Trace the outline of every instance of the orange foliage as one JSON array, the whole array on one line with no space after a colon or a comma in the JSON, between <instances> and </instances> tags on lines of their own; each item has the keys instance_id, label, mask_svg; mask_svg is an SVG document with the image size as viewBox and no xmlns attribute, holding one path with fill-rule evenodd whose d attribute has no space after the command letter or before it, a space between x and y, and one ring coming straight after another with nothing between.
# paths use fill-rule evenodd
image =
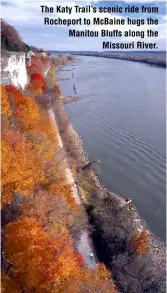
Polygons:
<instances>
[{"instance_id":1,"label":"orange foliage","mask_svg":"<svg viewBox=\"0 0 167 293\"><path fill-rule=\"evenodd\" d=\"M40 122L40 114L38 105L35 102L32 97L27 97L23 99L22 103L20 103L20 106L17 102L17 107L15 111L13 112L18 123L19 129L20 127L22 131L26 131L31 130L37 127L37 126Z\"/></svg>"},{"instance_id":2,"label":"orange foliage","mask_svg":"<svg viewBox=\"0 0 167 293\"><path fill-rule=\"evenodd\" d=\"M58 235L53 234L53 237L46 232L38 221L34 218L25 217L19 219L15 222L8 224L5 230L5 235L6 239L5 246L5 251L8 256L8 261L13 264L12 269L12 275L18 286L22 289L26 288L26 292L32 292L32 290L37 293L63 293L68 291L68 293L83 293L88 292L92 293L96 292L107 293L118 293L114 285L111 280L111 275L106 269L104 265L98 265L94 270L84 267L82 257L77 253L73 251L71 240L66 230Z\"/></svg>"},{"instance_id":3,"label":"orange foliage","mask_svg":"<svg viewBox=\"0 0 167 293\"><path fill-rule=\"evenodd\" d=\"M36 159L40 161L42 168L44 171L46 180L50 182L50 181L54 179L52 178L59 175L59 179L63 175L59 173L60 170L63 162L61 154L59 151L59 147L57 143L57 139L54 133L50 127L49 123L47 124L50 120L41 117L41 121L39 118L39 123L34 124L35 128L33 130L33 123L32 125L32 129L29 128L27 132L26 131L26 136L28 140L32 150L35 155ZM64 175L64 170L63 173Z\"/></svg>"},{"instance_id":4,"label":"orange foliage","mask_svg":"<svg viewBox=\"0 0 167 293\"><path fill-rule=\"evenodd\" d=\"M32 64L26 67L28 75L30 76L35 73L40 72L41 72L41 71L40 67L34 64Z\"/></svg>"},{"instance_id":5,"label":"orange foliage","mask_svg":"<svg viewBox=\"0 0 167 293\"><path fill-rule=\"evenodd\" d=\"M39 56L34 56L36 55L32 56L31 60L32 64L33 65L34 65L39 68L41 69L37 72L42 72L43 75L45 69L44 66L43 61L42 63L42 58Z\"/></svg>"},{"instance_id":6,"label":"orange foliage","mask_svg":"<svg viewBox=\"0 0 167 293\"><path fill-rule=\"evenodd\" d=\"M50 65L50 59L48 58L35 55L31 57L31 65L29 66L27 66L27 71L30 76L34 73L36 72L40 72L40 73L44 74L46 70L47 70Z\"/></svg>"},{"instance_id":7,"label":"orange foliage","mask_svg":"<svg viewBox=\"0 0 167 293\"><path fill-rule=\"evenodd\" d=\"M34 218L25 217L18 220L18 221L8 224L5 233L6 237L5 250L8 256L8 261L13 264L13 276L22 289L27 288L37 293L51 293L51 286L64 280L76 275L79 267L81 266L80 258L77 253L73 252L72 245L68 233L64 232L56 237L55 234L53 239L42 227L38 221Z\"/></svg>"},{"instance_id":8,"label":"orange foliage","mask_svg":"<svg viewBox=\"0 0 167 293\"><path fill-rule=\"evenodd\" d=\"M57 130L56 127L52 128L52 123L50 119L46 114L41 111L39 111L39 107L31 97L24 98L24 103L20 104L14 112L15 117L15 121L17 121L17 125L25 134L32 150L35 155L36 159L40 161L42 168L47 174L47 178L51 178L52 174L58 174L58 166L57 164L59 160L62 165L62 161L61 156L59 159L58 148L59 148L55 130Z\"/></svg>"},{"instance_id":9,"label":"orange foliage","mask_svg":"<svg viewBox=\"0 0 167 293\"><path fill-rule=\"evenodd\" d=\"M149 234L147 230L144 230L139 233L133 236L132 237L130 240L130 244L134 251L141 255L143 255L147 254L147 251L148 253L150 247L149 242Z\"/></svg>"},{"instance_id":10,"label":"orange foliage","mask_svg":"<svg viewBox=\"0 0 167 293\"><path fill-rule=\"evenodd\" d=\"M62 282L58 287L54 289L52 293L62 293L66 292L66 288L68 288L68 293L83 293L87 292L92 293L98 292L96 293L118 293L115 286L112 281L111 279L111 275L103 264L99 264L93 271L93 269L83 268L80 269L78 275L69 282L69 280L65 280L63 284Z\"/></svg>"},{"instance_id":11,"label":"orange foliage","mask_svg":"<svg viewBox=\"0 0 167 293\"><path fill-rule=\"evenodd\" d=\"M2 272L1 281L1 293L11 293L9 292L16 293L21 293L21 290L20 290L18 285L16 284L14 280L13 280L7 275L3 273Z\"/></svg>"},{"instance_id":12,"label":"orange foliage","mask_svg":"<svg viewBox=\"0 0 167 293\"><path fill-rule=\"evenodd\" d=\"M46 91L46 86L45 81L42 75L38 73L35 73L31 75L30 81L29 90L33 91L34 92L38 92L38 94L40 90L42 91Z\"/></svg>"},{"instance_id":13,"label":"orange foliage","mask_svg":"<svg viewBox=\"0 0 167 293\"><path fill-rule=\"evenodd\" d=\"M28 144L24 136L22 136L19 132L9 131L2 135L2 186L3 190L2 199L2 204L8 204L11 202L13 193L16 192L23 195L28 195L33 189L37 183L44 181L44 175L39 162L38 163Z\"/></svg>"},{"instance_id":14,"label":"orange foliage","mask_svg":"<svg viewBox=\"0 0 167 293\"><path fill-rule=\"evenodd\" d=\"M5 115L9 116L11 115L10 104L7 92L4 86L2 84L1 87L1 113Z\"/></svg>"},{"instance_id":15,"label":"orange foliage","mask_svg":"<svg viewBox=\"0 0 167 293\"><path fill-rule=\"evenodd\" d=\"M44 79L43 76L50 65L50 59L45 57L35 55L31 57L31 65L29 66L27 66L27 71L30 77L30 83L27 88L31 93L31 94L41 96L44 91L45 93L46 89L46 84Z\"/></svg>"},{"instance_id":16,"label":"orange foliage","mask_svg":"<svg viewBox=\"0 0 167 293\"><path fill-rule=\"evenodd\" d=\"M117 292L116 288L111 279L111 273L108 272L104 264L98 264L95 270L87 269L84 270L80 277L83 283L81 287L81 291L78 290L78 293L80 292L84 292L83 293L87 290L89 292L95 292L114 293L118 293L118 290Z\"/></svg>"},{"instance_id":17,"label":"orange foliage","mask_svg":"<svg viewBox=\"0 0 167 293\"><path fill-rule=\"evenodd\" d=\"M33 129L38 132L43 133L43 135L52 140L52 142L56 142L55 135L55 131L56 129L53 130L52 123L49 118L45 113L41 111L42 116L40 116L40 110L34 99L31 97L24 97L24 95L17 89L13 86L10 85L5 87L7 92L12 98L14 110L13 113L17 121L18 121L22 131L27 131Z\"/></svg>"},{"instance_id":18,"label":"orange foliage","mask_svg":"<svg viewBox=\"0 0 167 293\"><path fill-rule=\"evenodd\" d=\"M6 85L5 88L9 98L10 98L11 103L11 107L13 111L14 116L16 115L15 111L19 109L24 109L28 107L30 108L30 106L28 106L28 102L31 106L31 115L33 114L34 116L33 111L36 115L38 114L39 116L39 112L38 105L37 106L33 99L34 98L29 97L25 97L22 92L18 89L11 85ZM31 118L30 116L29 121Z\"/></svg>"},{"instance_id":19,"label":"orange foliage","mask_svg":"<svg viewBox=\"0 0 167 293\"><path fill-rule=\"evenodd\" d=\"M22 103L24 103L25 98L21 91L12 85L6 85L5 87L6 91L9 96L10 98L11 96L11 102L15 101L13 102L15 102L15 107L16 107Z\"/></svg>"},{"instance_id":20,"label":"orange foliage","mask_svg":"<svg viewBox=\"0 0 167 293\"><path fill-rule=\"evenodd\" d=\"M49 116L44 113L42 113L42 116L40 120L40 124L38 126L38 131L44 135L45 137L46 138L55 143L58 144L58 140L56 136L57 136L58 130L57 126L53 124Z\"/></svg>"}]
</instances>

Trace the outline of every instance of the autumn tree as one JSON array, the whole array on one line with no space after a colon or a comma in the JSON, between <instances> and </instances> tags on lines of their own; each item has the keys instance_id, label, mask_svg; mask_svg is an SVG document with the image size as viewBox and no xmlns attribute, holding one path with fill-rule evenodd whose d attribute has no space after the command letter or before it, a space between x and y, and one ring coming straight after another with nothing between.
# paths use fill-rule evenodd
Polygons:
<instances>
[{"instance_id":1,"label":"autumn tree","mask_svg":"<svg viewBox=\"0 0 167 293\"><path fill-rule=\"evenodd\" d=\"M38 95L42 96L43 93L46 92L46 85L45 81L43 77L39 72L43 72L44 75L45 71L39 65L33 64L29 66L27 66L27 70L28 74L30 77L30 83L27 85L26 90L27 91L32 95Z\"/></svg>"},{"instance_id":2,"label":"autumn tree","mask_svg":"<svg viewBox=\"0 0 167 293\"><path fill-rule=\"evenodd\" d=\"M27 65L26 67L28 75L31 77L31 75L39 72L40 70L39 66L38 66L35 64L31 63L31 65ZM32 56L31 59L32 61Z\"/></svg>"},{"instance_id":3,"label":"autumn tree","mask_svg":"<svg viewBox=\"0 0 167 293\"><path fill-rule=\"evenodd\" d=\"M65 166L64 157L58 141L58 131L57 126L53 124L50 118L47 113L38 106L33 98L28 96L24 97L22 93L18 90L11 86L6 86L7 93L12 101L13 115L14 119L14 123L17 128L18 129L23 132L35 157L38 162L39 159L41 167L45 174L46 181L52 181L61 182L65 180Z\"/></svg>"},{"instance_id":4,"label":"autumn tree","mask_svg":"<svg viewBox=\"0 0 167 293\"><path fill-rule=\"evenodd\" d=\"M9 100L8 95L4 86L1 85L1 124L3 132L4 130L9 128L10 122L10 118L12 113L11 111L10 104Z\"/></svg>"},{"instance_id":5,"label":"autumn tree","mask_svg":"<svg viewBox=\"0 0 167 293\"><path fill-rule=\"evenodd\" d=\"M24 98L24 99L19 105L18 101L16 102L15 103L16 107L13 113L17 122L19 128L23 131L27 131L38 128L39 123L40 125L40 120L41 120L39 108L38 106L33 99L34 98L27 96L29 97Z\"/></svg>"},{"instance_id":6,"label":"autumn tree","mask_svg":"<svg viewBox=\"0 0 167 293\"><path fill-rule=\"evenodd\" d=\"M63 197L66 201L69 206L74 210L72 211L78 211L79 208L77 203L76 203L75 199L73 195L73 191L71 185L64 185L60 183L58 184L52 184L48 186L48 190L54 195L59 197Z\"/></svg>"},{"instance_id":7,"label":"autumn tree","mask_svg":"<svg viewBox=\"0 0 167 293\"><path fill-rule=\"evenodd\" d=\"M41 165L42 170L45 172L45 177L49 180L54 177L60 180L62 180L64 172L63 170L65 165L63 163L63 159L60 148L58 144L57 134L58 132L56 125L53 125L51 120L49 116L42 110L38 106L33 98L28 96L24 97L22 93L17 89L12 86L6 86L6 91L10 98L12 104L13 112L14 123L17 128L18 129L23 132L26 137L30 147L36 158L36 160L39 160Z\"/></svg>"},{"instance_id":8,"label":"autumn tree","mask_svg":"<svg viewBox=\"0 0 167 293\"><path fill-rule=\"evenodd\" d=\"M19 109L20 108L26 108L29 101L30 101L31 104L34 109L35 114L36 114L38 110L38 114L39 114L38 105L36 105L34 101L34 104L33 102L33 98L29 97L25 97L21 91L12 85L7 85L6 84L5 89L7 93L10 104L11 110L12 108L13 115L15 115L14 111ZM32 112L32 109L31 110Z\"/></svg>"},{"instance_id":9,"label":"autumn tree","mask_svg":"<svg viewBox=\"0 0 167 293\"><path fill-rule=\"evenodd\" d=\"M130 242L130 244L133 250L137 253L141 255L146 255L150 248L149 239L149 234L147 230L144 230L140 232L131 237Z\"/></svg>"},{"instance_id":10,"label":"autumn tree","mask_svg":"<svg viewBox=\"0 0 167 293\"><path fill-rule=\"evenodd\" d=\"M21 293L21 290L16 282L8 275L2 272L1 279L1 293L10 293L8 292L17 293Z\"/></svg>"},{"instance_id":11,"label":"autumn tree","mask_svg":"<svg viewBox=\"0 0 167 293\"><path fill-rule=\"evenodd\" d=\"M2 204L9 204L12 200L14 193L17 193L23 195L28 195L34 188L38 184L44 182L44 174L39 161L37 161L28 144L24 136L23 136L17 131L12 131L10 130L2 134Z\"/></svg>"},{"instance_id":12,"label":"autumn tree","mask_svg":"<svg viewBox=\"0 0 167 293\"><path fill-rule=\"evenodd\" d=\"M24 215L37 218L45 226L47 230L57 232L65 227L70 229L74 224L80 220L81 215L81 211L78 206L75 208L76 204L75 203L71 206L66 198L67 195L68 198L68 194L58 194L57 192L53 192L43 189L36 192L26 199L22 205L22 211Z\"/></svg>"},{"instance_id":13,"label":"autumn tree","mask_svg":"<svg viewBox=\"0 0 167 293\"><path fill-rule=\"evenodd\" d=\"M31 56L31 65L27 66L27 71L30 77L32 76L32 74L38 73L39 75L39 73L43 75L44 75L44 74L49 67L50 65L50 59L47 57L43 57L40 55L36 55L38 54Z\"/></svg>"},{"instance_id":14,"label":"autumn tree","mask_svg":"<svg viewBox=\"0 0 167 293\"><path fill-rule=\"evenodd\" d=\"M10 104L7 91L6 90L4 86L2 84L1 86L1 90L0 88L1 96L1 114L3 115L10 116L11 114Z\"/></svg>"},{"instance_id":15,"label":"autumn tree","mask_svg":"<svg viewBox=\"0 0 167 293\"><path fill-rule=\"evenodd\" d=\"M84 267L78 268L78 274L70 279L64 280L64 282L59 284L57 287L53 289L52 293L62 293L66 292L66 288L68 288L68 293L86 293L84 292L91 293L97 293L95 292L102 293L118 293L117 289L112 280L112 276L103 264L98 264L95 269L90 269L86 267Z\"/></svg>"},{"instance_id":16,"label":"autumn tree","mask_svg":"<svg viewBox=\"0 0 167 293\"><path fill-rule=\"evenodd\" d=\"M35 89L42 88L43 90L47 90L46 89L45 81L42 75L38 73L35 73L31 75L30 79L30 83L32 86L33 88L33 85Z\"/></svg>"},{"instance_id":17,"label":"autumn tree","mask_svg":"<svg viewBox=\"0 0 167 293\"><path fill-rule=\"evenodd\" d=\"M11 104L11 106L13 110L13 117L14 115L17 122L18 120L19 125L19 129L20 127L22 131L26 131L34 129L40 130L38 131L43 131L43 133L48 133L48 134L52 132L52 138L54 137L53 133L54 131L52 129L51 122L48 116L44 111L40 111L40 109L38 105L35 101L31 96L24 96L20 90L11 85L6 85L5 88L7 94ZM45 122L46 124L44 128L44 126Z\"/></svg>"},{"instance_id":18,"label":"autumn tree","mask_svg":"<svg viewBox=\"0 0 167 293\"><path fill-rule=\"evenodd\" d=\"M56 287L61 282L66 279L70 278L70 276L77 275L78 273L79 266L81 266L82 262L78 254L73 251L71 241L67 231L63 230L61 234L51 236L45 231L40 223L35 218L23 217L14 222L7 225L5 232L5 251L8 257L8 261L13 264L11 273L19 286L23 289L27 289L29 291L33 290L37 293L50 293L52 288Z\"/></svg>"},{"instance_id":19,"label":"autumn tree","mask_svg":"<svg viewBox=\"0 0 167 293\"><path fill-rule=\"evenodd\" d=\"M46 58L42 58L41 55L37 55L37 54L33 56L32 56L31 60L32 64L36 66L36 67L40 69L39 71L38 69L38 73L43 74L44 74L45 68L45 66L43 60L44 59Z\"/></svg>"}]
</instances>

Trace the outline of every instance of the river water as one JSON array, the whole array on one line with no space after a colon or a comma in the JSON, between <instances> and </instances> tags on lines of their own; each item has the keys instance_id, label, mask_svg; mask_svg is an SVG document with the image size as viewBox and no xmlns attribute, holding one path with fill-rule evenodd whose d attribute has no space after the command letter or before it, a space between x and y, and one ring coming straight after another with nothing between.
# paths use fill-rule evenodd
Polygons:
<instances>
[{"instance_id":1,"label":"river water","mask_svg":"<svg viewBox=\"0 0 167 293\"><path fill-rule=\"evenodd\" d=\"M77 93L81 100L66 105L67 112L75 129L82 137L85 148L89 155L91 160L100 160L100 180L107 189L124 197L130 197L137 208L139 212L146 221L151 231L164 240L165 240L165 208L166 204L165 191L165 163L165 153L166 149L165 140L165 69L151 66L140 63L121 60L90 57L80 57L81 61L72 66L68 65L64 66L62 70L57 73L57 77L70 78L69 80L59 81L63 92L63 96L73 96Z\"/></svg>"}]
</instances>

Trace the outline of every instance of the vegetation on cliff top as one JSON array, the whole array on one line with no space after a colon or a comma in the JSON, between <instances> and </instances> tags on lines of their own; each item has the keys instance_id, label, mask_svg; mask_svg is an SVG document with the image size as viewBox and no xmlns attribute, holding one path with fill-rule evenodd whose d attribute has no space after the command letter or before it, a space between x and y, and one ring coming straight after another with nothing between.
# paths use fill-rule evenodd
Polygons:
<instances>
[{"instance_id":1,"label":"vegetation on cliff top","mask_svg":"<svg viewBox=\"0 0 167 293\"><path fill-rule=\"evenodd\" d=\"M44 51L41 49L37 49L36 47L32 46L30 46L24 42L15 28L11 25L10 25L5 21L1 18L1 47L2 51L4 49L8 51L22 51L27 52L31 50L37 52Z\"/></svg>"}]
</instances>

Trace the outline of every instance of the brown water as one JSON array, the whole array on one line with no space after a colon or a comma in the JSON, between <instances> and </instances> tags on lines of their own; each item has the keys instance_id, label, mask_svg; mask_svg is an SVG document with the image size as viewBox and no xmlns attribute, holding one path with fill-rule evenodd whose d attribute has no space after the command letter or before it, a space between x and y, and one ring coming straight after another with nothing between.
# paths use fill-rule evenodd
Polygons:
<instances>
[{"instance_id":1,"label":"brown water","mask_svg":"<svg viewBox=\"0 0 167 293\"><path fill-rule=\"evenodd\" d=\"M82 137L86 151L90 154L90 159L101 161L100 167L101 171L100 178L101 182L111 191L119 194L125 197L130 197L140 213L146 221L150 229L158 236L165 240L165 207L166 203L165 194L165 114L165 69L146 65L141 63L110 59L90 57L81 57L82 62L76 64L76 67L67 65L61 71L57 73L57 77L74 77L70 80L60 81L64 96L74 95L76 91L81 100L67 105L66 109L74 127Z\"/></svg>"}]
</instances>

